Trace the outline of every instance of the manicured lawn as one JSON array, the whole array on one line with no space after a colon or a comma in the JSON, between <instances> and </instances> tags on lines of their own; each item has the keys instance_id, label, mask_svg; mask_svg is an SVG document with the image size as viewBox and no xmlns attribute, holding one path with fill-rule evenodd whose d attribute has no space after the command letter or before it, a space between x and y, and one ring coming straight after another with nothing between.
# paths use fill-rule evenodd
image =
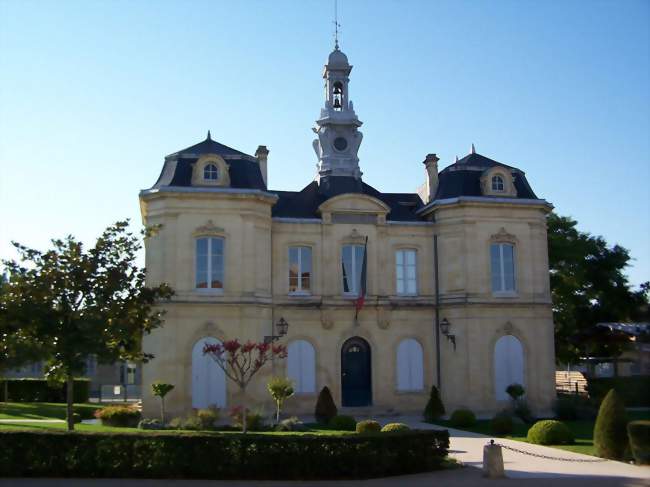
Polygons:
<instances>
[{"instance_id":1,"label":"manicured lawn","mask_svg":"<svg viewBox=\"0 0 650 487\"><path fill-rule=\"evenodd\" d=\"M595 449L593 445L593 432L595 420L576 420L574 421L563 421L574 434L575 443L571 445L548 445L554 448L590 455L595 455ZM475 426L470 427L460 428L465 430L496 437L502 437L519 441L526 442L527 432L531 425L521 424L515 424L513 433L510 435L494 435L491 430L490 425L490 420L478 420ZM650 419L650 411L628 411L628 420ZM446 420L440 420L435 423L447 427L454 427Z\"/></svg>"},{"instance_id":2,"label":"manicured lawn","mask_svg":"<svg viewBox=\"0 0 650 487\"><path fill-rule=\"evenodd\" d=\"M66 419L66 404L60 403L0 403L0 419ZM105 406L98 404L85 403L83 404L74 404L75 411L85 417L91 417L93 412L98 409Z\"/></svg>"}]
</instances>

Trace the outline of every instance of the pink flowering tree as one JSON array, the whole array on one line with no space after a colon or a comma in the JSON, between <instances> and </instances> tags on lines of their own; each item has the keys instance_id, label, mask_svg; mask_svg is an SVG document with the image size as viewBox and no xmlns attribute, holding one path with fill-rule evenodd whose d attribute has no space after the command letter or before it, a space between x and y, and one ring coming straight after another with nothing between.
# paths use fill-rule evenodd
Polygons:
<instances>
[{"instance_id":1,"label":"pink flowering tree","mask_svg":"<svg viewBox=\"0 0 650 487\"><path fill-rule=\"evenodd\" d=\"M237 339L224 341L223 343L205 344L203 351L204 355L209 355L225 373L226 377L234 382L240 389L245 399L246 388L255 374L272 358L284 359L287 355L287 349L284 345L261 342L257 343L250 340L243 344ZM247 409L244 404L243 411L243 432L247 433Z\"/></svg>"}]
</instances>

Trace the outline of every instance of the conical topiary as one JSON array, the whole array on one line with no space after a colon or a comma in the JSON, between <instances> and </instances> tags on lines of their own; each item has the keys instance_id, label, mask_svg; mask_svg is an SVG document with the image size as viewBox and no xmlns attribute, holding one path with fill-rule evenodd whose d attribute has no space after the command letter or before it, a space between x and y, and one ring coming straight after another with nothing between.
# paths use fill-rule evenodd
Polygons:
<instances>
[{"instance_id":1,"label":"conical topiary","mask_svg":"<svg viewBox=\"0 0 650 487\"><path fill-rule=\"evenodd\" d=\"M615 390L611 389L604 398L600 406L594 429L594 444L597 455L604 458L617 459L622 459L628 444L628 439L626 427L627 423L627 417L624 404L622 400Z\"/></svg>"},{"instance_id":2,"label":"conical topiary","mask_svg":"<svg viewBox=\"0 0 650 487\"><path fill-rule=\"evenodd\" d=\"M327 424L331 419L337 415L338 411L329 389L326 385L320 392L317 401L315 409L315 417L317 422L323 424Z\"/></svg>"},{"instance_id":3,"label":"conical topiary","mask_svg":"<svg viewBox=\"0 0 650 487\"><path fill-rule=\"evenodd\" d=\"M428 401L423 413L425 421L431 422L437 420L445 414L445 409L441 399L439 393L438 389L434 386L432 386L429 400Z\"/></svg>"}]
</instances>

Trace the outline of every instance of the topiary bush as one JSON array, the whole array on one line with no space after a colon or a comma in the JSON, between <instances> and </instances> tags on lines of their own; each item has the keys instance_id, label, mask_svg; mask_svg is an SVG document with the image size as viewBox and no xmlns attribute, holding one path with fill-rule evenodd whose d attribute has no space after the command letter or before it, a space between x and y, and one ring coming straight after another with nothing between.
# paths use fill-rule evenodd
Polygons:
<instances>
[{"instance_id":1,"label":"topiary bush","mask_svg":"<svg viewBox=\"0 0 650 487\"><path fill-rule=\"evenodd\" d=\"M329 423L329 427L335 430L350 431L355 431L357 422L354 417L346 415L337 415L331 419Z\"/></svg>"},{"instance_id":2,"label":"topiary bush","mask_svg":"<svg viewBox=\"0 0 650 487\"><path fill-rule=\"evenodd\" d=\"M517 383L514 383L509 385L506 389L506 393L511 397L514 402L518 401L520 397L521 397L525 394L525 390L523 386L522 385Z\"/></svg>"},{"instance_id":3,"label":"topiary bush","mask_svg":"<svg viewBox=\"0 0 650 487\"><path fill-rule=\"evenodd\" d=\"M98 409L95 413L95 417L99 419L104 426L127 427L137 427L137 426L141 418L141 412L132 406L118 406L108 406L102 409Z\"/></svg>"},{"instance_id":4,"label":"topiary bush","mask_svg":"<svg viewBox=\"0 0 650 487\"><path fill-rule=\"evenodd\" d=\"M534 444L549 445L572 444L574 440L572 432L569 429L564 423L556 420L543 420L535 423L529 430L527 436L527 441Z\"/></svg>"},{"instance_id":5,"label":"topiary bush","mask_svg":"<svg viewBox=\"0 0 650 487\"><path fill-rule=\"evenodd\" d=\"M490 428L493 434L498 435L507 435L512 433L514 429L514 425L512 416L506 411L501 412L496 414L492 419L490 423Z\"/></svg>"},{"instance_id":6,"label":"topiary bush","mask_svg":"<svg viewBox=\"0 0 650 487\"><path fill-rule=\"evenodd\" d=\"M627 429L631 451L636 463L644 465L650 464L650 420L639 420L628 423Z\"/></svg>"},{"instance_id":7,"label":"topiary bush","mask_svg":"<svg viewBox=\"0 0 650 487\"><path fill-rule=\"evenodd\" d=\"M389 423L387 424L381 428L381 432L385 433L398 432L409 431L410 429L406 424L400 423Z\"/></svg>"},{"instance_id":8,"label":"topiary bush","mask_svg":"<svg viewBox=\"0 0 650 487\"><path fill-rule=\"evenodd\" d=\"M468 427L474 425L476 422L476 416L471 410L467 409L458 409L453 412L449 420L451 425L455 427Z\"/></svg>"},{"instance_id":9,"label":"topiary bush","mask_svg":"<svg viewBox=\"0 0 650 487\"><path fill-rule=\"evenodd\" d=\"M356 432L360 434L369 433L377 433L381 431L381 425L377 421L371 420L364 420L356 423Z\"/></svg>"},{"instance_id":10,"label":"topiary bush","mask_svg":"<svg viewBox=\"0 0 650 487\"><path fill-rule=\"evenodd\" d=\"M97 477L120 478L172 478L229 480L238 479L300 480L315 479L364 479L417 473L443 468L449 447L449 433L445 430L409 431L399 433L371 435L342 434L320 435L283 435L223 433L182 433L166 431L141 434L66 432L50 430L46 431L0 431L0 478L32 477L87 478Z\"/></svg>"},{"instance_id":11,"label":"topiary bush","mask_svg":"<svg viewBox=\"0 0 650 487\"><path fill-rule=\"evenodd\" d=\"M607 394L600 406L594 429L594 445L597 455L604 458L615 459L622 459L628 445L627 428L627 417L624 404L620 397L613 388Z\"/></svg>"},{"instance_id":12,"label":"topiary bush","mask_svg":"<svg viewBox=\"0 0 650 487\"><path fill-rule=\"evenodd\" d=\"M328 387L326 386L322 388L319 394L315 408L315 417L317 422L323 424L327 424L338 414L338 410L335 404L330 391Z\"/></svg>"},{"instance_id":13,"label":"topiary bush","mask_svg":"<svg viewBox=\"0 0 650 487\"><path fill-rule=\"evenodd\" d=\"M445 409L441 399L439 393L438 389L434 386L432 386L429 399L424 410L423 416L425 421L429 422L433 422L438 419L442 417L445 413Z\"/></svg>"}]
</instances>

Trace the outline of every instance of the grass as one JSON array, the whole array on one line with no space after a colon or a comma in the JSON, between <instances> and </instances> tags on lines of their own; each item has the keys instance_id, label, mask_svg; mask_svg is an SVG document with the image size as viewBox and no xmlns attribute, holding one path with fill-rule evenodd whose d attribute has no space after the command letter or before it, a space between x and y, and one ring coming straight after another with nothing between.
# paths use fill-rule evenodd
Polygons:
<instances>
[{"instance_id":1,"label":"grass","mask_svg":"<svg viewBox=\"0 0 650 487\"><path fill-rule=\"evenodd\" d=\"M575 440L574 444L568 445L547 445L552 447L568 451L594 456L596 455L595 448L593 444L593 432L595 420L575 420L571 421L562 421L567 425L574 435ZM506 438L518 441L527 442L527 432L531 425L516 423L514 426L514 431L509 435L494 435L491 430L490 425L490 420L479 420L474 426L461 428L461 429L490 436ZM650 419L650 411L627 411L629 421L645 419ZM435 424L448 427L453 427L448 420L437 420Z\"/></svg>"},{"instance_id":2,"label":"grass","mask_svg":"<svg viewBox=\"0 0 650 487\"><path fill-rule=\"evenodd\" d=\"M0 419L65 419L67 415L66 412L66 404L62 403L13 403L0 403ZM74 411L82 416L82 418L90 418L95 410L105 406L98 404L82 403L84 404L74 404Z\"/></svg>"}]
</instances>

